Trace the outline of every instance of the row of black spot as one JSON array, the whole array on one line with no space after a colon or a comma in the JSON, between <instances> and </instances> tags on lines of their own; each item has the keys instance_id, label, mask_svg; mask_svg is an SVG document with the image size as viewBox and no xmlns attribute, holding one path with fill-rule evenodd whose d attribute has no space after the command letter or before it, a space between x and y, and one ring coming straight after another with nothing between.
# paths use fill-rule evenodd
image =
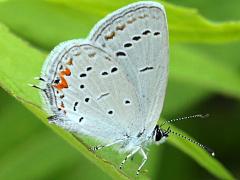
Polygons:
<instances>
[{"instance_id":1,"label":"row of black spot","mask_svg":"<svg viewBox=\"0 0 240 180\"><path fill-rule=\"evenodd\" d=\"M107 113L107 114L112 115L114 114L114 110L109 110ZM76 111L76 107L78 104L78 102L75 102L74 105L74 109L73 107L74 111ZM129 100L125 100L125 104L130 104L130 101ZM82 121L84 118L85 117L80 117L79 120L79 122L83 122ZM85 103L87 101L88 103L89 99L90 98L85 98Z\"/></svg>"},{"instance_id":2,"label":"row of black spot","mask_svg":"<svg viewBox=\"0 0 240 180\"><path fill-rule=\"evenodd\" d=\"M110 115L113 115L114 111L113 110L109 110L107 113ZM80 117L79 119L79 123L83 121L84 117Z\"/></svg>"},{"instance_id":3,"label":"row of black spot","mask_svg":"<svg viewBox=\"0 0 240 180\"><path fill-rule=\"evenodd\" d=\"M122 56L126 56L126 53L122 51L118 51L117 53L116 51L116 56L118 57ZM137 36L133 36L132 39L134 41L139 41L141 39L141 35L135 35ZM132 47L134 45L130 42L128 42L123 45L126 49L127 48ZM151 34L151 31L149 30L144 30L146 31L142 32L142 35L146 35ZM157 31L152 34L155 36L161 35L160 34L160 32Z\"/></svg>"},{"instance_id":4,"label":"row of black spot","mask_svg":"<svg viewBox=\"0 0 240 180\"><path fill-rule=\"evenodd\" d=\"M118 69L117 67L113 67L110 72L113 73L119 70ZM87 76L87 74L85 73L81 73L79 76L82 78ZM105 72L101 72L101 75L105 76L109 74L108 72L104 71ZM86 71L87 70L88 71L92 70L92 67L87 67ZM81 85L80 88L83 89L84 87L84 85Z\"/></svg>"},{"instance_id":5,"label":"row of black spot","mask_svg":"<svg viewBox=\"0 0 240 180\"><path fill-rule=\"evenodd\" d=\"M81 73L80 75L81 79L82 77L86 77L88 75L85 73ZM92 70L92 66L91 68L90 66L86 68L86 71L91 71Z\"/></svg>"},{"instance_id":6,"label":"row of black spot","mask_svg":"<svg viewBox=\"0 0 240 180\"><path fill-rule=\"evenodd\" d=\"M113 110L109 110L107 113L110 115L113 115L114 111L113 113ZM85 117L80 117L78 121L78 122L82 122L82 121L84 118Z\"/></svg>"},{"instance_id":7,"label":"row of black spot","mask_svg":"<svg viewBox=\"0 0 240 180\"><path fill-rule=\"evenodd\" d=\"M113 115L114 111L113 113L113 110L109 110L108 113L109 115ZM80 117L79 119L79 123L83 121L84 117Z\"/></svg>"},{"instance_id":8,"label":"row of black spot","mask_svg":"<svg viewBox=\"0 0 240 180\"><path fill-rule=\"evenodd\" d=\"M76 108L79 103L80 102L75 102L74 105L73 110L76 111ZM90 101L90 97L89 99L88 97L83 100L87 103ZM125 104L130 104L130 101L129 100L125 100Z\"/></svg>"},{"instance_id":9,"label":"row of black spot","mask_svg":"<svg viewBox=\"0 0 240 180\"><path fill-rule=\"evenodd\" d=\"M109 110L107 113L110 115L113 115L114 113L114 111L113 110ZM78 104L78 102L75 102L74 105L73 110L76 111L76 108ZM130 104L130 102L131 101L127 100L126 99L125 104ZM82 116L79 120L80 123L84 118ZM89 100L89 98L85 98L85 102L88 102Z\"/></svg>"},{"instance_id":10,"label":"row of black spot","mask_svg":"<svg viewBox=\"0 0 240 180\"><path fill-rule=\"evenodd\" d=\"M117 67L113 67L110 72L113 73L119 70L118 69ZM109 73L105 71L100 73L102 74L101 75L103 76L107 76ZM82 78L87 76L87 74L85 73L81 73L83 74L80 74L81 79ZM85 87L84 83L83 85L82 83L80 86L80 89L84 89ZM89 67L86 69L90 69L92 67Z\"/></svg>"},{"instance_id":11,"label":"row of black spot","mask_svg":"<svg viewBox=\"0 0 240 180\"><path fill-rule=\"evenodd\" d=\"M73 110L76 111L76 108L79 102L75 102L74 105ZM90 97L89 99L88 97L83 100L87 103L90 101Z\"/></svg>"},{"instance_id":12,"label":"row of black spot","mask_svg":"<svg viewBox=\"0 0 240 180\"><path fill-rule=\"evenodd\" d=\"M111 71L109 72L114 73L119 70L118 69L117 67L115 67L111 68ZM108 72L104 71L100 73L102 74L101 75L105 76L109 74Z\"/></svg>"}]
</instances>

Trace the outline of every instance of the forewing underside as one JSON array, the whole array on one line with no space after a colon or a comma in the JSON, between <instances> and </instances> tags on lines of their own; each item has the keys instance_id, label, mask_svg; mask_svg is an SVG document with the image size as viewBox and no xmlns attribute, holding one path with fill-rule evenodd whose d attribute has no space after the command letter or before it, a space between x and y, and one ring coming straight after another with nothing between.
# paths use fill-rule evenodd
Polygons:
<instances>
[{"instance_id":1,"label":"forewing underside","mask_svg":"<svg viewBox=\"0 0 240 180\"><path fill-rule=\"evenodd\" d=\"M163 7L156 3L139 3L136 5L131 5L121 9L108 16L97 24L90 34L89 39L97 44L107 52L111 52L116 60L122 68L130 81L136 89L139 101L140 101L141 117L140 122L137 122L136 127L140 130L143 128L153 129L160 115L162 109L167 81L168 53L168 32L165 12Z\"/></svg>"}]
</instances>

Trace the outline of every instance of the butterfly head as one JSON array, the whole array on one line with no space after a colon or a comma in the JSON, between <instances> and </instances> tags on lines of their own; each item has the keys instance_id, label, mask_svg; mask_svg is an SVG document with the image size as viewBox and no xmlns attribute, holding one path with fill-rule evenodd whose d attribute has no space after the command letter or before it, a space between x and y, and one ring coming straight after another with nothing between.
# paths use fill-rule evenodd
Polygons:
<instances>
[{"instance_id":1,"label":"butterfly head","mask_svg":"<svg viewBox=\"0 0 240 180\"><path fill-rule=\"evenodd\" d=\"M170 128L170 127L166 130L161 129L159 126L160 125L156 125L153 132L153 137L152 135L153 140L156 144L160 144L164 143L166 139L167 139L169 135L168 135L170 131L169 132Z\"/></svg>"}]
</instances>

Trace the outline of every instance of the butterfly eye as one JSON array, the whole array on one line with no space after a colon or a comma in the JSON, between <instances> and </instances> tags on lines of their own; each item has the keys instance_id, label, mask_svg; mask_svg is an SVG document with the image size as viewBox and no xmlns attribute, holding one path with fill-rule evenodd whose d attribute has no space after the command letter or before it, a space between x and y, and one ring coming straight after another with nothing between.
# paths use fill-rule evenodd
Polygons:
<instances>
[{"instance_id":1,"label":"butterfly eye","mask_svg":"<svg viewBox=\"0 0 240 180\"><path fill-rule=\"evenodd\" d=\"M163 133L159 127L159 125L156 125L155 129L154 130L154 137L153 137L156 142L160 141L162 139L163 135Z\"/></svg>"},{"instance_id":2,"label":"butterfly eye","mask_svg":"<svg viewBox=\"0 0 240 180\"><path fill-rule=\"evenodd\" d=\"M162 137L162 134L160 129L159 128L156 132L155 139L155 141L160 141Z\"/></svg>"}]
</instances>

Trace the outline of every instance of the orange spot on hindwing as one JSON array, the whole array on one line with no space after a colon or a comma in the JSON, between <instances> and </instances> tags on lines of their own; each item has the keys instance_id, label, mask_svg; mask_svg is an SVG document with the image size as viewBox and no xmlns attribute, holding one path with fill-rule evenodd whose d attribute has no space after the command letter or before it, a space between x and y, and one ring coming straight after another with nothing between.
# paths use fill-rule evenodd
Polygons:
<instances>
[{"instance_id":1,"label":"orange spot on hindwing","mask_svg":"<svg viewBox=\"0 0 240 180\"><path fill-rule=\"evenodd\" d=\"M53 86L59 90L61 90L65 88L68 88L68 84L64 76L70 76L71 74L71 73L70 69L66 68L64 71L60 71L59 76L60 78L60 82L57 84Z\"/></svg>"}]
</instances>

